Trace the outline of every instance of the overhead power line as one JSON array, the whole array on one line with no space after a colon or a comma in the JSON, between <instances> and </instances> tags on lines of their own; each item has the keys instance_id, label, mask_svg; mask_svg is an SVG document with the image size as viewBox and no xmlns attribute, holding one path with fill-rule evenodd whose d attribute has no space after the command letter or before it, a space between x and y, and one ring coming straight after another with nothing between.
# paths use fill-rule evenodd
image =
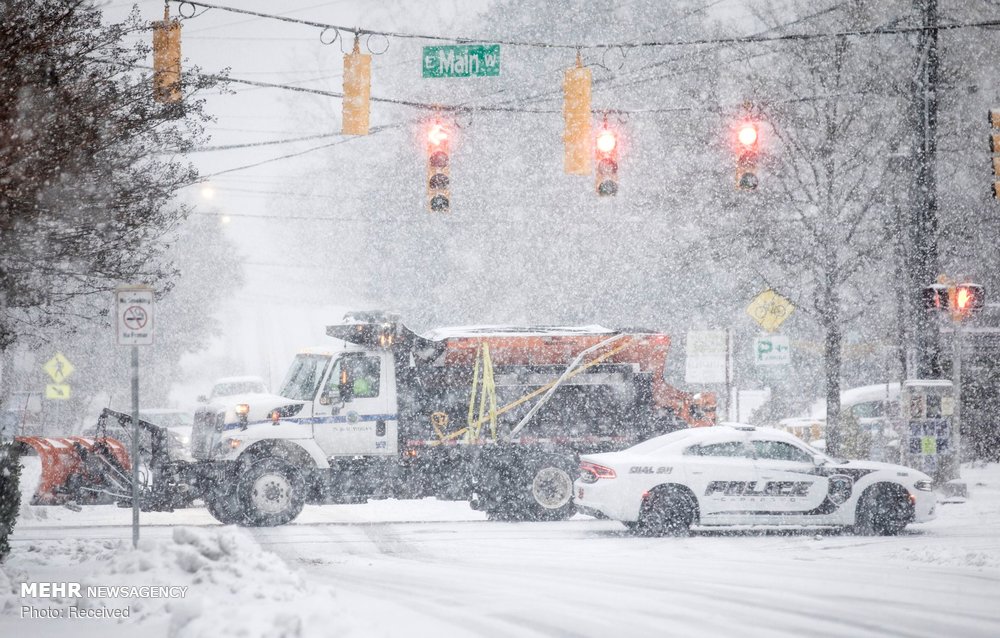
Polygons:
<instances>
[{"instance_id":1,"label":"overhead power line","mask_svg":"<svg viewBox=\"0 0 1000 638\"><path fill-rule=\"evenodd\" d=\"M351 34L451 42L463 44L485 43L538 48L580 49L619 49L692 46L715 44L745 44L868 36L914 34L933 30L944 31L959 29L1000 27L1000 19L948 24L880 27L811 33L739 36L682 40L659 40L628 42L590 43L557 43L534 41L498 39L490 37L444 36L440 35L368 29L306 20L189 0L170 0L178 4L213 9L302 25Z\"/></svg>"},{"instance_id":2,"label":"overhead power line","mask_svg":"<svg viewBox=\"0 0 1000 638\"><path fill-rule=\"evenodd\" d=\"M276 145L319 139L343 136L338 132L328 133L266 141L224 145L209 146L196 148L186 151L188 153L219 151L232 150L256 147Z\"/></svg>"}]
</instances>

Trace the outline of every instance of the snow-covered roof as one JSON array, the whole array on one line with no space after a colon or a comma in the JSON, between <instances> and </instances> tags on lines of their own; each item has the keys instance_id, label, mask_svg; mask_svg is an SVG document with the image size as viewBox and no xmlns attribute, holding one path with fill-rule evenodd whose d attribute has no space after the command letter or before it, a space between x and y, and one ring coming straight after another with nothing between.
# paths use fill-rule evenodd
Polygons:
<instances>
[{"instance_id":1,"label":"snow-covered roof","mask_svg":"<svg viewBox=\"0 0 1000 638\"><path fill-rule=\"evenodd\" d=\"M867 402L887 400L889 402L898 400L900 388L900 383L884 383L847 389L841 393L841 402L842 406L849 406Z\"/></svg>"},{"instance_id":2,"label":"snow-covered roof","mask_svg":"<svg viewBox=\"0 0 1000 638\"><path fill-rule=\"evenodd\" d=\"M919 379L915 380L908 380L903 383L907 387L939 387L943 388L952 386L953 382L951 380L943 379Z\"/></svg>"},{"instance_id":3,"label":"snow-covered roof","mask_svg":"<svg viewBox=\"0 0 1000 638\"><path fill-rule=\"evenodd\" d=\"M260 376L248 375L242 376L234 376L217 378L214 382L215 385L226 383L246 383L250 382L264 384L263 380Z\"/></svg>"}]
</instances>

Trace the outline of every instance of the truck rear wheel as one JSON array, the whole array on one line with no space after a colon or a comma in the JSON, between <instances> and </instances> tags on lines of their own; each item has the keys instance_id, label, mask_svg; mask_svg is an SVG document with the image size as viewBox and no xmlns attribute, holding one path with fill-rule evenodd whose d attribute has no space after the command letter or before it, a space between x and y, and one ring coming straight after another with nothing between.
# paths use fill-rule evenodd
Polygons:
<instances>
[{"instance_id":1,"label":"truck rear wheel","mask_svg":"<svg viewBox=\"0 0 1000 638\"><path fill-rule=\"evenodd\" d=\"M541 456L531 456L523 459L520 464L507 467L492 487L495 493L491 494L485 509L490 520L509 521L545 521L566 520L576 511L573 502L573 477L576 467L572 459L553 454Z\"/></svg>"},{"instance_id":2,"label":"truck rear wheel","mask_svg":"<svg viewBox=\"0 0 1000 638\"><path fill-rule=\"evenodd\" d=\"M573 481L572 470L568 469L564 459L557 457L550 457L535 464L530 486L531 504L535 520L564 520L572 516L575 510L573 503Z\"/></svg>"},{"instance_id":3,"label":"truck rear wheel","mask_svg":"<svg viewBox=\"0 0 1000 638\"><path fill-rule=\"evenodd\" d=\"M274 526L286 524L296 518L302 510L305 502L305 481L300 471L285 460L275 457L264 457L251 462L239 478L237 485L237 498L241 506L246 526Z\"/></svg>"}]
</instances>

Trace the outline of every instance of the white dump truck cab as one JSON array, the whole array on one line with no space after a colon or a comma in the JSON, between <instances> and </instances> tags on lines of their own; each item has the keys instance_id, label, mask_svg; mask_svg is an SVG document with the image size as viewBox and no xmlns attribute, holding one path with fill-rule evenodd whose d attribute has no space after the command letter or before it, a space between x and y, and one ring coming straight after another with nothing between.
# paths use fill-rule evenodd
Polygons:
<instances>
[{"instance_id":1,"label":"white dump truck cab","mask_svg":"<svg viewBox=\"0 0 1000 638\"><path fill-rule=\"evenodd\" d=\"M396 404L395 372L391 351L371 350L354 344L342 343L341 349L313 348L304 350L296 356L277 395L259 394L226 397L227 403L215 403L201 409L196 416L194 455L201 460L233 461L267 443L270 447L277 441L300 448L317 468L326 468L335 457L376 456L394 456L398 454L398 422Z\"/></svg>"}]
</instances>

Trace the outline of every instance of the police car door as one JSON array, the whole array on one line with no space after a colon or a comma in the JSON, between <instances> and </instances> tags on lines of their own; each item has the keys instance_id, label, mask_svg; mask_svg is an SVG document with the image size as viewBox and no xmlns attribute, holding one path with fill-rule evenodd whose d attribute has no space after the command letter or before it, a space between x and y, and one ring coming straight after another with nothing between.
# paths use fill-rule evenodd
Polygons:
<instances>
[{"instance_id":1,"label":"police car door","mask_svg":"<svg viewBox=\"0 0 1000 638\"><path fill-rule=\"evenodd\" d=\"M685 479L699 501L702 524L731 524L738 521L748 507L744 494L756 478L756 470L745 435L740 435L708 441L689 447L683 452Z\"/></svg>"},{"instance_id":2,"label":"police car door","mask_svg":"<svg viewBox=\"0 0 1000 638\"><path fill-rule=\"evenodd\" d=\"M395 455L397 451L396 420L393 388L394 376L389 353L383 352L343 353L331 367L316 407L314 433L316 442L328 457L363 455Z\"/></svg>"},{"instance_id":3,"label":"police car door","mask_svg":"<svg viewBox=\"0 0 1000 638\"><path fill-rule=\"evenodd\" d=\"M832 508L823 504L828 492L828 479L818 473L811 453L806 449L785 441L757 434L751 437L758 474L758 490L762 495L758 516L761 523L787 523L790 517L806 519L831 513Z\"/></svg>"}]
</instances>

